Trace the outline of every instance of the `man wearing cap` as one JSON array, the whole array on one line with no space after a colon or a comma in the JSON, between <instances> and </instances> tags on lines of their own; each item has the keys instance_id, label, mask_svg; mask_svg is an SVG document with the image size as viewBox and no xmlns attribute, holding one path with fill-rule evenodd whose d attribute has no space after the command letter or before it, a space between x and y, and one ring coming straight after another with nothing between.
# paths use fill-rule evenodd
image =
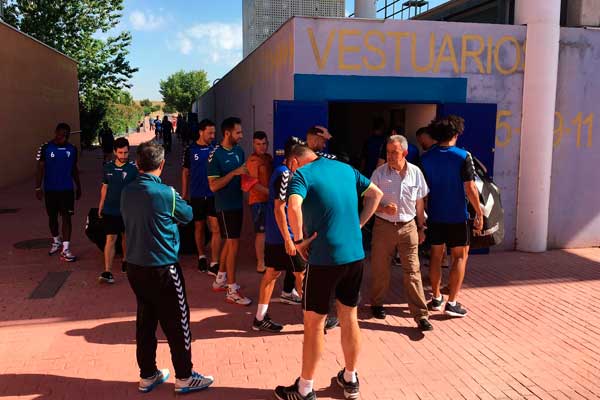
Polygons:
<instances>
[{"instance_id":1,"label":"man wearing cap","mask_svg":"<svg viewBox=\"0 0 600 400\"><path fill-rule=\"evenodd\" d=\"M390 285L390 270L392 258L399 252L403 271L403 281L410 311L422 332L434 329L428 320L428 311L423 288L418 255L418 245L423 242L425 235L424 199L429 190L422 172L418 167L408 162L405 157L408 153L408 143L405 137L393 134L386 142L387 162L374 171L371 181L383 190L384 196L377 210L373 229L371 265L373 271L371 285L371 307L374 318L385 319L386 313L383 306L385 297Z\"/></svg>"}]
</instances>

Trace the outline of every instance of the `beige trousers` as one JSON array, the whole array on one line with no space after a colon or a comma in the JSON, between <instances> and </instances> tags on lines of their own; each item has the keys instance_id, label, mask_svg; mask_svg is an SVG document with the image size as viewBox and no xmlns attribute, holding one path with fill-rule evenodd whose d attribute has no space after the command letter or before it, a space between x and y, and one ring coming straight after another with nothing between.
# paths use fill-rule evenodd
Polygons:
<instances>
[{"instance_id":1,"label":"beige trousers","mask_svg":"<svg viewBox=\"0 0 600 400\"><path fill-rule=\"evenodd\" d=\"M391 273L391 262L397 249L400 255L403 272L403 283L411 314L416 321L428 317L428 311L423 288L418 255L418 231L415 221L394 224L383 220L375 217L372 239L371 252L371 266L372 270L371 285L371 306L382 306L390 285Z\"/></svg>"}]
</instances>

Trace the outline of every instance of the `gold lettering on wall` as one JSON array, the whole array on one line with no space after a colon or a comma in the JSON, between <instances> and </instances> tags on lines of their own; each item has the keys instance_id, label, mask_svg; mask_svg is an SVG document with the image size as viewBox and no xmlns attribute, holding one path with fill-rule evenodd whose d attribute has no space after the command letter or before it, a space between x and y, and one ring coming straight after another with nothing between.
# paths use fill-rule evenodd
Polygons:
<instances>
[{"instance_id":1,"label":"gold lettering on wall","mask_svg":"<svg viewBox=\"0 0 600 400\"><path fill-rule=\"evenodd\" d=\"M360 53L362 47L356 46L350 46L345 44L346 36L356 36L361 35L362 32L359 30L348 30L342 29L338 31L338 66L339 70L352 71L361 71L361 64L346 64L345 59L347 53Z\"/></svg>"},{"instance_id":2,"label":"gold lettering on wall","mask_svg":"<svg viewBox=\"0 0 600 400\"><path fill-rule=\"evenodd\" d=\"M366 33L364 37L364 45L367 50L375 54L379 57L380 61L378 64L374 65L370 64L367 56L363 56L362 59L363 63L367 69L372 71L381 70L385 68L386 64L386 55L383 49L372 44L371 45L370 38L373 36L379 39L382 46L385 44L386 39L384 34L380 31L371 30Z\"/></svg>"},{"instance_id":3,"label":"gold lettering on wall","mask_svg":"<svg viewBox=\"0 0 600 400\"><path fill-rule=\"evenodd\" d=\"M308 28L309 38L315 59L317 63L319 70L323 70L327 64L331 48L336 31L332 30L329 32L325 48L322 56L321 56L315 37L314 32L312 28Z\"/></svg>"},{"instance_id":4,"label":"gold lettering on wall","mask_svg":"<svg viewBox=\"0 0 600 400\"><path fill-rule=\"evenodd\" d=\"M434 62L435 40L435 33L431 31L430 35L429 48L429 61L427 65L423 66L419 66L417 63L417 40L416 33L411 33L411 64L413 69L418 72L427 72L431 70Z\"/></svg>"},{"instance_id":5,"label":"gold lettering on wall","mask_svg":"<svg viewBox=\"0 0 600 400\"><path fill-rule=\"evenodd\" d=\"M467 70L467 59L470 58L472 59L477 67L478 72L481 74L485 74L484 68L481 60L481 56L485 49L485 45L483 37L479 35L471 35L467 34L462 36L461 67L461 73L465 73ZM477 48L473 50L469 50L469 41L473 41L477 43Z\"/></svg>"},{"instance_id":6,"label":"gold lettering on wall","mask_svg":"<svg viewBox=\"0 0 600 400\"><path fill-rule=\"evenodd\" d=\"M456 55L453 42L453 38L449 35L445 34L443 38L435 65L433 71L439 74L440 68L440 64L443 62L451 62L454 73L458 73L459 71ZM445 55L446 49L450 54Z\"/></svg>"}]
</instances>

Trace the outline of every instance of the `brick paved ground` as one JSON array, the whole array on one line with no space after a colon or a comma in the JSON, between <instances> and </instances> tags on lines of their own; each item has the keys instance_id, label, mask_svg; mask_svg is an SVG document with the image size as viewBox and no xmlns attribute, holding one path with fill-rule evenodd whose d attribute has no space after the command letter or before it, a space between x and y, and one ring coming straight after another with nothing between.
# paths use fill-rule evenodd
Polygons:
<instances>
[{"instance_id":1,"label":"brick paved ground","mask_svg":"<svg viewBox=\"0 0 600 400\"><path fill-rule=\"evenodd\" d=\"M388 318L383 322L371 319L366 305L359 309L364 346L359 367L363 399L600 399L600 318L596 310L600 300L600 248L568 251L554 251L543 254L501 253L472 257L461 301L469 308L470 316L463 320L449 320L439 313L432 316L435 330L424 335L413 327L402 292L399 268L394 269L394 287ZM18 250L12 246L18 241L47 237L46 216L40 203L35 200L31 181L0 192L0 208L21 208L17 214L0 214L0 388L1 398L56 399L118 399L143 397L136 392L137 371L134 339L135 301L124 276L117 272L115 286L98 285L96 278L101 268L101 253L82 236L86 211L98 202L101 154L87 151L82 154L83 199L78 203L73 248L81 261L68 265L46 255L46 249ZM208 399L270 399L275 384L290 384L299 372L302 338L301 311L296 307L275 303L270 312L273 317L286 323L285 334L273 335L249 331L255 307L243 308L226 304L221 296L209 291L210 278L195 271L193 257L182 258L192 314L193 355L198 371L215 375L216 382L210 390L189 397ZM344 398L330 378L343 366L339 328L326 336L326 350L316 376L316 392L321 399ZM49 271L73 271L54 299L32 300L28 296ZM248 295L256 299L259 276L254 272L251 243L243 242L239 280ZM179 154L168 158L166 182L177 183ZM158 364L172 369L167 346L162 335L158 351ZM172 380L145 398L173 398ZM34 155L23 155L28 161Z\"/></svg>"}]
</instances>

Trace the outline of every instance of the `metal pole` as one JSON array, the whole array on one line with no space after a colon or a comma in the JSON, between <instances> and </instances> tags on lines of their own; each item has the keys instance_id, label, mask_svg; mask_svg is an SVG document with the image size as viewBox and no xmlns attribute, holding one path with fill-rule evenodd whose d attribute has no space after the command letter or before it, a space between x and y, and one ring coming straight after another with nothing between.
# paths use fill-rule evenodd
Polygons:
<instances>
[{"instance_id":1,"label":"metal pole","mask_svg":"<svg viewBox=\"0 0 600 400\"><path fill-rule=\"evenodd\" d=\"M355 0L355 18L367 18L376 19L376 0Z\"/></svg>"}]
</instances>

